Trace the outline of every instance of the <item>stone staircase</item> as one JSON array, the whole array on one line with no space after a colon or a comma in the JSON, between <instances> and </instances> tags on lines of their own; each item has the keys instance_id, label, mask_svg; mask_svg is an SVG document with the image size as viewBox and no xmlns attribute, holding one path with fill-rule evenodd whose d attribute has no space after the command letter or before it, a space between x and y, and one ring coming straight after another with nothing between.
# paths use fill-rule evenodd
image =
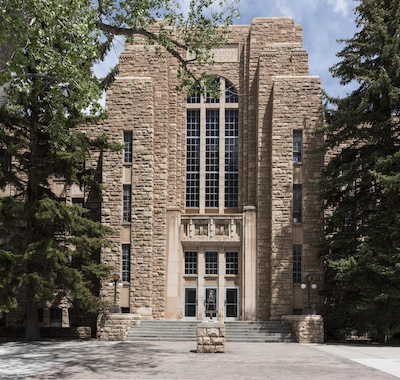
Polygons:
<instances>
[{"instance_id":1,"label":"stone staircase","mask_svg":"<svg viewBox=\"0 0 400 380\"><path fill-rule=\"evenodd\" d=\"M143 320L140 325L131 327L128 333L127 341L160 341L181 342L186 341L197 342L196 329L199 321L176 321L154 320ZM276 321L256 322L245 322L226 322L226 342L296 342L296 338L293 332L290 328L282 326L280 322ZM209 322L210 326L214 322Z\"/></svg>"}]
</instances>

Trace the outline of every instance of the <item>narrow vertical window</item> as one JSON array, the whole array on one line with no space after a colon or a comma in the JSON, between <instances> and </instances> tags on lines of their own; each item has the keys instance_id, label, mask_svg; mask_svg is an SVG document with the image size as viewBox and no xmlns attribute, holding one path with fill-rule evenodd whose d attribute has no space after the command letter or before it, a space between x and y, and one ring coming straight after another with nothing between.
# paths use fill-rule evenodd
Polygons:
<instances>
[{"instance_id":1,"label":"narrow vertical window","mask_svg":"<svg viewBox=\"0 0 400 380\"><path fill-rule=\"evenodd\" d=\"M7 173L11 172L11 156L5 152L4 151L0 151L0 171L4 173Z\"/></svg>"},{"instance_id":2,"label":"narrow vertical window","mask_svg":"<svg viewBox=\"0 0 400 380\"><path fill-rule=\"evenodd\" d=\"M218 274L218 252L205 252L205 273L208 274Z\"/></svg>"},{"instance_id":3,"label":"narrow vertical window","mask_svg":"<svg viewBox=\"0 0 400 380\"><path fill-rule=\"evenodd\" d=\"M186 161L186 207L191 208L199 208L199 188L200 166L200 110L187 110L187 136L186 140L187 144Z\"/></svg>"},{"instance_id":4,"label":"narrow vertical window","mask_svg":"<svg viewBox=\"0 0 400 380\"><path fill-rule=\"evenodd\" d=\"M233 275L237 275L238 273L238 252L227 252L225 253L226 265L226 274L229 275L229 274Z\"/></svg>"},{"instance_id":5,"label":"narrow vertical window","mask_svg":"<svg viewBox=\"0 0 400 380\"><path fill-rule=\"evenodd\" d=\"M298 244L294 244L296 245L293 245L293 283L301 283L302 281L302 245Z\"/></svg>"},{"instance_id":6,"label":"narrow vertical window","mask_svg":"<svg viewBox=\"0 0 400 380\"><path fill-rule=\"evenodd\" d=\"M293 187L293 222L296 223L301 223L302 221L302 185L298 184L294 184Z\"/></svg>"},{"instance_id":7,"label":"narrow vertical window","mask_svg":"<svg viewBox=\"0 0 400 380\"><path fill-rule=\"evenodd\" d=\"M302 131L300 130L294 130L293 133L293 162L302 162Z\"/></svg>"},{"instance_id":8,"label":"narrow vertical window","mask_svg":"<svg viewBox=\"0 0 400 380\"><path fill-rule=\"evenodd\" d=\"M238 208L238 138L238 110L236 109L225 111L225 208Z\"/></svg>"},{"instance_id":9,"label":"narrow vertical window","mask_svg":"<svg viewBox=\"0 0 400 380\"><path fill-rule=\"evenodd\" d=\"M132 163L132 131L124 131L124 163Z\"/></svg>"},{"instance_id":10,"label":"narrow vertical window","mask_svg":"<svg viewBox=\"0 0 400 380\"><path fill-rule=\"evenodd\" d=\"M206 110L206 143L205 162L205 173L206 177L205 182L205 207L212 208L218 208L219 202L218 203L219 197L219 110Z\"/></svg>"},{"instance_id":11,"label":"narrow vertical window","mask_svg":"<svg viewBox=\"0 0 400 380\"><path fill-rule=\"evenodd\" d=\"M185 274L197 274L197 252L185 252Z\"/></svg>"},{"instance_id":12,"label":"narrow vertical window","mask_svg":"<svg viewBox=\"0 0 400 380\"><path fill-rule=\"evenodd\" d=\"M131 209L132 203L131 205L132 200L131 195L131 189L132 191L131 185L123 185L123 222L131 222Z\"/></svg>"},{"instance_id":13,"label":"narrow vertical window","mask_svg":"<svg viewBox=\"0 0 400 380\"><path fill-rule=\"evenodd\" d=\"M130 272L131 252L131 245L129 244L122 244L122 261L121 276L121 280L124 282L130 282Z\"/></svg>"}]
</instances>

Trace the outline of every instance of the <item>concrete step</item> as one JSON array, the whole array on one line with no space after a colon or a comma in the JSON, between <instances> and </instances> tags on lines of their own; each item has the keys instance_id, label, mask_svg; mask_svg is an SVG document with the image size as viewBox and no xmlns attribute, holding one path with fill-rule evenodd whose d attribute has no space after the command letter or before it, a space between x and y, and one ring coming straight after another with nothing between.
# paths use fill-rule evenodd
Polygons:
<instances>
[{"instance_id":1,"label":"concrete step","mask_svg":"<svg viewBox=\"0 0 400 380\"><path fill-rule=\"evenodd\" d=\"M141 321L140 325L130 328L127 339L129 341L196 341L197 337L197 326L200 321L175 321L153 320L151 321ZM293 332L290 328L284 327L278 322L274 321L258 322L245 322L225 322L227 331L226 338L226 342L297 342Z\"/></svg>"}]
</instances>

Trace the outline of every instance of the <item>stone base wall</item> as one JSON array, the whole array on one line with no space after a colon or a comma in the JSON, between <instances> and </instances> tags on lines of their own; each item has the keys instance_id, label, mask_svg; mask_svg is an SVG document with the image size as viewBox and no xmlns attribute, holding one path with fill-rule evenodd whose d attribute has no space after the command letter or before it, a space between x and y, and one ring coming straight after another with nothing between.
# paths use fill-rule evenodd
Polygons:
<instances>
[{"instance_id":1,"label":"stone base wall","mask_svg":"<svg viewBox=\"0 0 400 380\"><path fill-rule=\"evenodd\" d=\"M127 337L129 329L131 326L140 324L140 316L133 314L128 314L116 313L114 314L100 314L98 320L97 333L97 337L99 340L118 341L125 341Z\"/></svg>"},{"instance_id":2,"label":"stone base wall","mask_svg":"<svg viewBox=\"0 0 400 380\"><path fill-rule=\"evenodd\" d=\"M296 335L297 339L299 343L324 343L324 323L322 315L284 315L281 319L283 325L291 327Z\"/></svg>"},{"instance_id":3,"label":"stone base wall","mask_svg":"<svg viewBox=\"0 0 400 380\"><path fill-rule=\"evenodd\" d=\"M40 327L40 334L41 338L52 339L91 339L92 335L92 331L91 327L87 326L82 326L78 327ZM9 327L0 327L0 339L4 338L7 339L18 339L22 337L24 333L25 328L21 326L13 326Z\"/></svg>"},{"instance_id":4,"label":"stone base wall","mask_svg":"<svg viewBox=\"0 0 400 380\"><path fill-rule=\"evenodd\" d=\"M197 328L197 353L225 353L226 332L226 328L224 324L219 323L215 322L204 322L199 324Z\"/></svg>"}]
</instances>

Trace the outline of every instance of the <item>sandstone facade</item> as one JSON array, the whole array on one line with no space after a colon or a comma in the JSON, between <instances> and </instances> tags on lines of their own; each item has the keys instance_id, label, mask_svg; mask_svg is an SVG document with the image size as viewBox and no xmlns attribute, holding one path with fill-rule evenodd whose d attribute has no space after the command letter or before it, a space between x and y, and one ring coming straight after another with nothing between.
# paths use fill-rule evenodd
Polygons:
<instances>
[{"instance_id":1,"label":"sandstone facade","mask_svg":"<svg viewBox=\"0 0 400 380\"><path fill-rule=\"evenodd\" d=\"M101 125L87 129L88 134L106 133L111 141L126 146L123 150L103 153L88 160L87 165L97 168L104 190L102 201L74 186L67 189L62 181L55 179L52 187L56 195L70 202L83 202L91 211L91 215L113 229L112 246L101 253L100 260L121 275L123 287L116 290L117 302L125 313L135 314L139 319L192 319L202 321L210 318L209 299L213 294L214 318L220 320L280 320L282 316L300 313L306 302L307 294L300 287L301 280L309 273L318 285L322 280L322 265L316 252L323 233L321 205L312 181L318 178L323 162L323 156L312 152L320 142L311 132L322 123L320 78L309 76L307 55L302 46L302 29L289 18L271 19L254 19L250 26L231 26L227 45L214 50L215 64L207 68L209 75L219 77L222 95L219 102L198 98L188 102L187 94L176 91L178 62L167 53L157 54L138 40L135 45L127 45L120 59L119 77L107 92L106 101L108 119ZM43 305L43 324L52 325L50 308L59 308L57 326L69 326L67 305ZM120 332L113 339L123 339L129 320L112 318L101 329L100 334L108 335L112 324L121 325ZM115 290L104 281L99 294L112 305ZM312 305L318 311L317 292L312 290ZM0 195L9 195L11 188L5 188ZM11 313L15 322L21 310ZM204 69L193 64L193 71Z\"/></svg>"},{"instance_id":2,"label":"sandstone facade","mask_svg":"<svg viewBox=\"0 0 400 380\"><path fill-rule=\"evenodd\" d=\"M322 123L320 78L309 76L307 54L302 47L302 29L289 18L255 19L250 26L231 26L227 45L215 50L215 64L209 68L209 74L219 77L225 88L231 83L238 96L237 104L225 104L222 99L218 107L221 117L224 109L236 109L238 113L238 198L236 207L224 207L224 136L219 135L219 204L207 208L205 190L207 153L204 147L208 137L201 132L199 154L199 203L197 207L189 207L186 201L187 181L187 110L197 110L202 115L203 102L187 104L186 95L176 91L178 63L166 53L157 54L143 45L127 45L120 59L120 75L107 94L106 103L109 117L101 129L115 142L124 144L124 134L132 137L132 162L124 162L124 152L106 153L103 158L102 175L105 189L102 207L102 221L116 231L113 248L104 252L101 259L120 273L128 258L122 259L122 245L129 248L129 279L118 293L118 299L125 312L141 314L142 318L207 320L206 300L209 289L215 291L219 318L242 320L257 320L280 319L282 315L292 314L304 307L306 297L298 281L294 282L293 245L301 246L301 259L296 258L296 271L301 266L301 276L312 274L316 283L322 282L322 267L317 254L317 247L322 235L322 213L312 180L317 179L323 162L323 156L311 152L320 143L310 132ZM293 185L301 186L301 221L293 216ZM293 161L293 131L301 132L301 159ZM227 274L226 252L238 254L238 271ZM131 220L124 220L124 189L130 193ZM210 273L207 262L208 252L216 252L216 272ZM196 270L185 269L187 251L196 256ZM102 296L112 298L112 291L104 286ZM200 131L207 121L200 115ZM312 302L317 302L316 291Z\"/></svg>"}]
</instances>

